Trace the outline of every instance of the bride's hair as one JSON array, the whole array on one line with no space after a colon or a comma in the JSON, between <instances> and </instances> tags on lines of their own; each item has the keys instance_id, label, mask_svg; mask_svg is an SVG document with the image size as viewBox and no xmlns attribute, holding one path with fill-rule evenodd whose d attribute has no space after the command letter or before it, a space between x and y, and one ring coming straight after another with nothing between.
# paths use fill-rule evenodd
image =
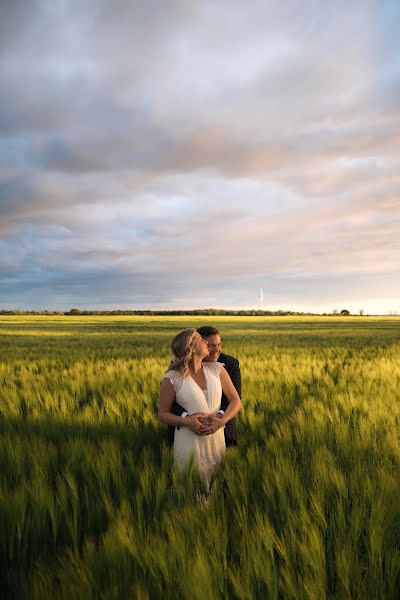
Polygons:
<instances>
[{"instance_id":1,"label":"bride's hair","mask_svg":"<svg viewBox=\"0 0 400 600\"><path fill-rule=\"evenodd\" d=\"M189 370L189 365L193 355L195 340L196 329L192 328L184 330L175 336L171 343L172 357L171 362L167 370L167 372L171 370L176 370L180 372L183 378L187 377Z\"/></svg>"}]
</instances>

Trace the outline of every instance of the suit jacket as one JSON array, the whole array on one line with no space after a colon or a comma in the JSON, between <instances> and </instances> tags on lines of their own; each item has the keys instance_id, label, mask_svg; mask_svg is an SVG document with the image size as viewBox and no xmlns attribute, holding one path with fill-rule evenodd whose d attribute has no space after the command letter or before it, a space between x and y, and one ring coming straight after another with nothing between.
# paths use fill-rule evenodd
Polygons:
<instances>
[{"instance_id":1,"label":"suit jacket","mask_svg":"<svg viewBox=\"0 0 400 600\"><path fill-rule=\"evenodd\" d=\"M241 398L241 375L239 361L234 357L221 353L218 359L218 362L223 363L231 379L233 384L239 395ZM236 422L234 418L227 422L224 429L226 446L237 446ZM173 445L174 440L175 428L171 426L168 426L167 433L167 440L169 445ZM180 417L185 410L180 405L174 402L171 408L171 412ZM224 393L222 393L221 404L221 409L225 411L227 409L229 402Z\"/></svg>"}]
</instances>

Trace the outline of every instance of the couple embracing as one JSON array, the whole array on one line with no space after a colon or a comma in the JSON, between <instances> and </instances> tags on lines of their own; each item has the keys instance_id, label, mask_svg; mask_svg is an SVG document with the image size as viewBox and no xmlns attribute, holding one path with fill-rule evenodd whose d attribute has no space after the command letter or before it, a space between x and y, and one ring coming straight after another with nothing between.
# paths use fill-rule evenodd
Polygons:
<instances>
[{"instance_id":1,"label":"couple embracing","mask_svg":"<svg viewBox=\"0 0 400 600\"><path fill-rule=\"evenodd\" d=\"M168 425L168 442L173 443L175 462L180 466L184 466L192 456L207 486L215 466L220 463L227 445L236 445L236 427L234 419L241 406L241 381L239 364L237 359L221 353L221 338L218 330L211 327L201 327L197 329L187 329L181 332L173 339L171 347L173 355L169 366L162 379L160 393L159 419Z\"/></svg>"}]
</instances>

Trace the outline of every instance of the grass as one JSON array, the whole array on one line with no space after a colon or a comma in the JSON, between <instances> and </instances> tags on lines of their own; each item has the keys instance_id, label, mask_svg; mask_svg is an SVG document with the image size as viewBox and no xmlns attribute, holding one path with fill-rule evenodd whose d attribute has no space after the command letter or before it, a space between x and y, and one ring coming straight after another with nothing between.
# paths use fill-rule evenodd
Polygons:
<instances>
[{"instance_id":1,"label":"grass","mask_svg":"<svg viewBox=\"0 0 400 600\"><path fill-rule=\"evenodd\" d=\"M400 318L297 318L215 317L212 322L223 332L224 350L240 358L243 377L243 408L239 417L239 448L229 451L215 478L210 498L200 493L199 479L193 466L183 475L174 471L171 451L164 445L165 428L156 418L159 380L168 363L170 342L174 334L185 327L208 323L210 319L185 317L62 317L23 316L0 318L0 596L8 598L199 598L344 599L398 599L400 591L400 417L398 409L400 392Z\"/></svg>"}]
</instances>

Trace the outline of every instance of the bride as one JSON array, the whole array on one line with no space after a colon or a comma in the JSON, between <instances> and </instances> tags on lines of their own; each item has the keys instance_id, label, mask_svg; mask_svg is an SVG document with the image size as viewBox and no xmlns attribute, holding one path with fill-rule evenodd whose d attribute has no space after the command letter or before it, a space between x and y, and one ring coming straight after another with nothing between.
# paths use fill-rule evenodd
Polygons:
<instances>
[{"instance_id":1,"label":"bride","mask_svg":"<svg viewBox=\"0 0 400 600\"><path fill-rule=\"evenodd\" d=\"M168 369L162 378L160 390L159 418L162 422L175 427L174 450L175 463L183 467L193 455L204 481L208 484L215 465L221 462L222 456L225 451L225 443L223 429L225 423L235 416L242 404L230 378L223 365L217 362L201 362L208 354L208 342L194 329L185 329L173 339L171 347L173 356ZM170 411L174 400L185 409L187 416L176 416ZM222 390L230 402L224 414L219 414Z\"/></svg>"}]
</instances>

